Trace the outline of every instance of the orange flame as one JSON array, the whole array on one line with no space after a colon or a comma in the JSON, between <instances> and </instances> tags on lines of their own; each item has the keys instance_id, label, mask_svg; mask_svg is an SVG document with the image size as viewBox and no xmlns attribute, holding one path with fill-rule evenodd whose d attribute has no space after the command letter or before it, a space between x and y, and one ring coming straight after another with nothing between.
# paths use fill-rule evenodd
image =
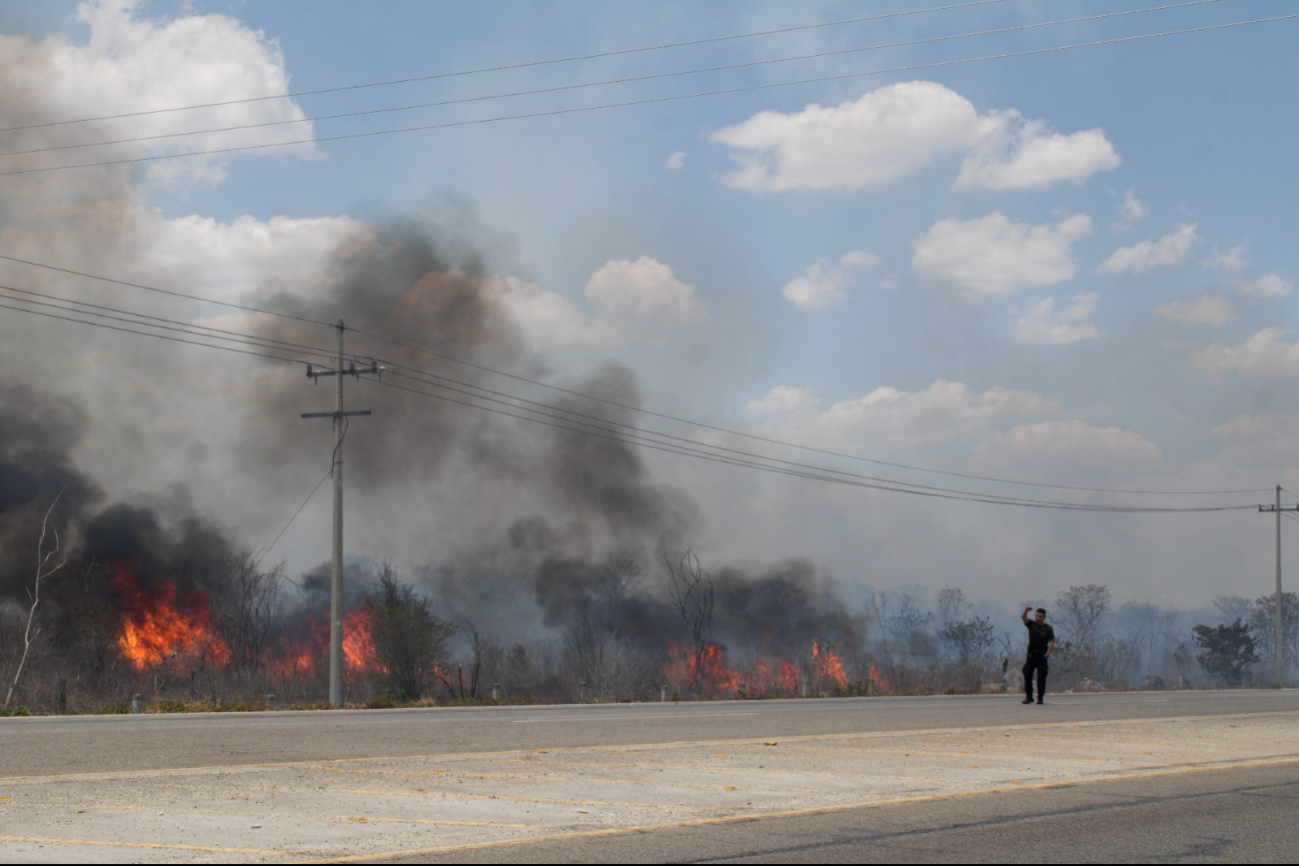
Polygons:
<instances>
[{"instance_id":1,"label":"orange flame","mask_svg":"<svg viewBox=\"0 0 1299 866\"><path fill-rule=\"evenodd\" d=\"M669 659L662 672L663 679L673 683L686 684L700 683L704 693L736 691L743 680L740 673L727 667L725 663L726 647L710 642L705 643L701 659L696 659L694 650L690 646L669 642ZM702 674L696 677L700 671L697 662L702 662Z\"/></svg>"},{"instance_id":2,"label":"orange flame","mask_svg":"<svg viewBox=\"0 0 1299 866\"><path fill-rule=\"evenodd\" d=\"M212 625L206 595L192 591L187 593L182 604L177 603L178 588L172 583L159 582L150 589L143 588L126 567L118 567L112 583L122 596L124 609L122 631L117 642L123 654L137 670L141 671L172 659L184 658L223 667L231 659L231 649Z\"/></svg>"},{"instance_id":3,"label":"orange flame","mask_svg":"<svg viewBox=\"0 0 1299 866\"><path fill-rule=\"evenodd\" d=\"M812 655L816 673L823 678L833 680L840 688L848 685L848 678L844 670L840 659L829 644L822 647L819 643L814 641L812 645Z\"/></svg>"},{"instance_id":4,"label":"orange flame","mask_svg":"<svg viewBox=\"0 0 1299 866\"><path fill-rule=\"evenodd\" d=\"M350 612L343 617L343 645L344 665L347 673L372 672L385 673L388 669L377 661L372 632L373 616L369 610L359 609Z\"/></svg>"}]
</instances>

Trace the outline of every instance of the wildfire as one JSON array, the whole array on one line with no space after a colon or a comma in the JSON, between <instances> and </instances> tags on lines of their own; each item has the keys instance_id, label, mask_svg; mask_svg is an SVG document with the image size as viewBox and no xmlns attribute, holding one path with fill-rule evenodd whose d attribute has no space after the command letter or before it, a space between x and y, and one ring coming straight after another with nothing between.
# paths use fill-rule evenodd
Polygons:
<instances>
[{"instance_id":1,"label":"wildfire","mask_svg":"<svg viewBox=\"0 0 1299 866\"><path fill-rule=\"evenodd\" d=\"M373 617L370 611L362 609L349 612L343 618L343 645L344 665L348 674L369 671L384 673L387 669L377 661L372 632Z\"/></svg>"},{"instance_id":2,"label":"wildfire","mask_svg":"<svg viewBox=\"0 0 1299 866\"><path fill-rule=\"evenodd\" d=\"M724 692L737 690L743 679L740 673L727 667L725 663L726 647L708 641L704 646L701 660L697 660L691 647L674 643L669 643L669 661L661 673L668 682L691 684L699 683L703 692ZM697 661L702 661L702 672L698 668Z\"/></svg>"},{"instance_id":3,"label":"wildfire","mask_svg":"<svg viewBox=\"0 0 1299 866\"><path fill-rule=\"evenodd\" d=\"M841 661L830 645L823 646L814 641L812 645L812 657L816 672L820 677L834 681L841 687L847 686L849 680L843 668Z\"/></svg>"},{"instance_id":4,"label":"wildfire","mask_svg":"<svg viewBox=\"0 0 1299 866\"><path fill-rule=\"evenodd\" d=\"M118 643L123 654L137 670L144 670L170 659L184 658L223 667L230 660L231 652L223 637L212 627L206 595L191 590L179 604L176 584L161 581L148 588L142 587L127 567L121 567L114 573L113 584L122 597L123 624Z\"/></svg>"}]
</instances>

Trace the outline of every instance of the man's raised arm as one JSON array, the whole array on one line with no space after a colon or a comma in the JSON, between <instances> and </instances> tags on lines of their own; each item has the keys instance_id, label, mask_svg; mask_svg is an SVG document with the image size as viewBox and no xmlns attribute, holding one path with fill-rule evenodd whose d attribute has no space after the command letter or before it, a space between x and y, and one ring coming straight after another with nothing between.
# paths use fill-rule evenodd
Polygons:
<instances>
[{"instance_id":1,"label":"man's raised arm","mask_svg":"<svg viewBox=\"0 0 1299 866\"><path fill-rule=\"evenodd\" d=\"M1028 617L1029 612L1033 609L1031 605L1025 608L1021 614L1021 618L1024 623L1027 624L1029 620Z\"/></svg>"}]
</instances>

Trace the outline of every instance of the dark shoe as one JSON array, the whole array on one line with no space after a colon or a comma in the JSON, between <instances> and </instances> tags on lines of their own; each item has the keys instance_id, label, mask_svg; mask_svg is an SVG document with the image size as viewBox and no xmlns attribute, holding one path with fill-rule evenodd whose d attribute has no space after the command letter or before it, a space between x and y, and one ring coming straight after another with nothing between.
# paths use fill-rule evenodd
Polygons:
<instances>
[{"instance_id":1,"label":"dark shoe","mask_svg":"<svg viewBox=\"0 0 1299 866\"><path fill-rule=\"evenodd\" d=\"M1029 704L1033 703L1033 699L1028 697L1027 697L1021 702L1024 704Z\"/></svg>"},{"instance_id":2,"label":"dark shoe","mask_svg":"<svg viewBox=\"0 0 1299 866\"><path fill-rule=\"evenodd\" d=\"M1035 702L1039 705L1041 705L1043 704L1043 700L1041 699L1039 699Z\"/></svg>"}]
</instances>

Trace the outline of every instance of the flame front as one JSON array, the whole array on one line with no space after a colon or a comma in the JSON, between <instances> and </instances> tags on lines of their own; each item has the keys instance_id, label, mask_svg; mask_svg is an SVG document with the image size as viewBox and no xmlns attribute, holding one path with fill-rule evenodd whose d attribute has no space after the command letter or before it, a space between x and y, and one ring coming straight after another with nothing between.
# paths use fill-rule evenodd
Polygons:
<instances>
[{"instance_id":1,"label":"flame front","mask_svg":"<svg viewBox=\"0 0 1299 866\"><path fill-rule=\"evenodd\" d=\"M371 672L386 673L387 669L377 661L372 632L373 618L372 613L365 609L357 609L346 614L343 620L343 637L342 644L345 668L348 673Z\"/></svg>"},{"instance_id":2,"label":"flame front","mask_svg":"<svg viewBox=\"0 0 1299 866\"><path fill-rule=\"evenodd\" d=\"M831 680L841 687L847 686L849 681L840 659L833 649L828 645L823 646L817 642L812 643L812 657L816 672L822 678Z\"/></svg>"},{"instance_id":3,"label":"flame front","mask_svg":"<svg viewBox=\"0 0 1299 866\"><path fill-rule=\"evenodd\" d=\"M160 582L147 589L141 585L127 567L119 567L114 576L113 584L123 598L123 622L118 644L123 654L136 669L141 671L173 659L223 666L230 661L231 649L211 623L210 611L205 594L194 592L187 593L182 603L177 602L178 590L174 583Z\"/></svg>"}]
</instances>

